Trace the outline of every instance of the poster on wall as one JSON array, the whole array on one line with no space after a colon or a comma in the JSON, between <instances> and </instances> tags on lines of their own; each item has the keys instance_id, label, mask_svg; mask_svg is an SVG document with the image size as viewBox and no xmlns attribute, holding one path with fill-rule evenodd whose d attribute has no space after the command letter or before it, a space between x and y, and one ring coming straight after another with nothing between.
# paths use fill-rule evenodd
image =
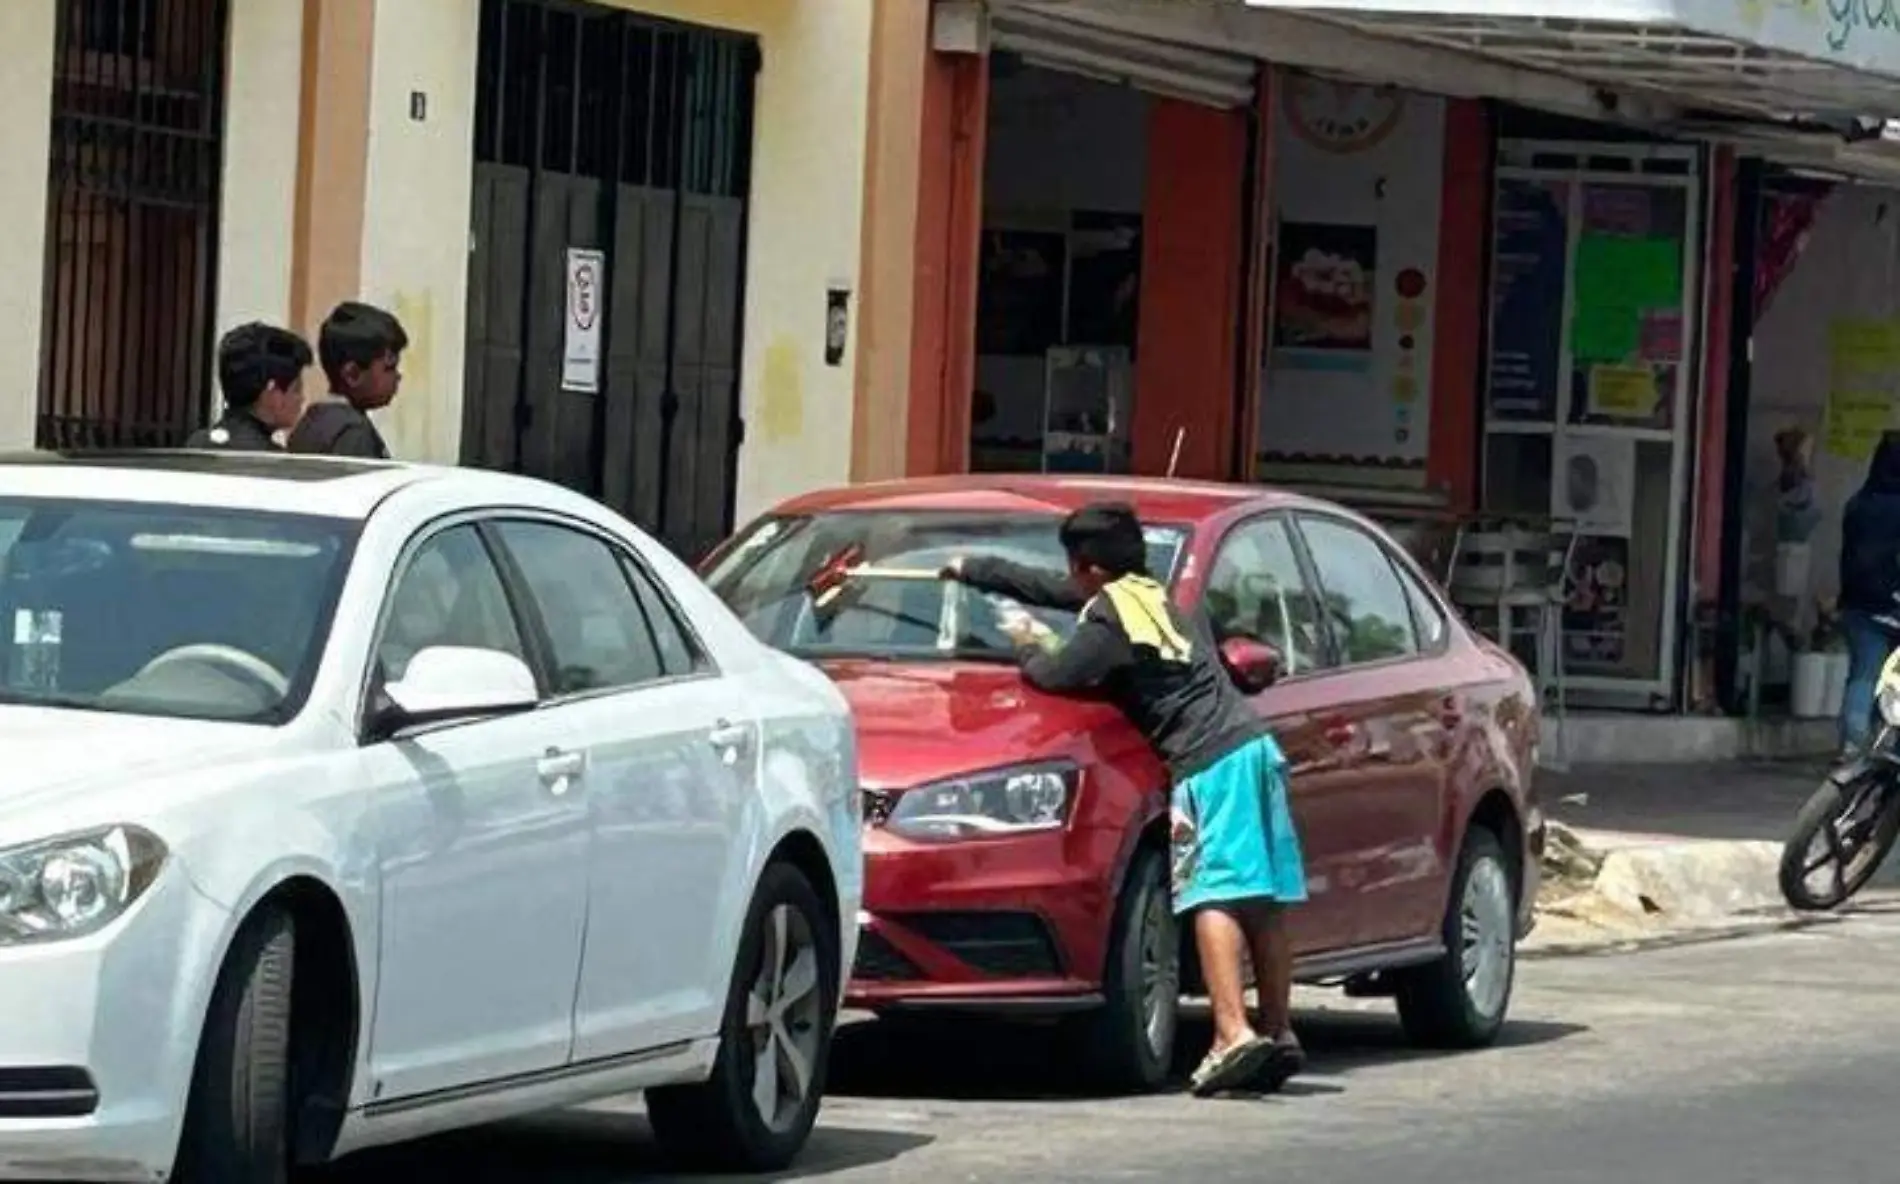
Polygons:
<instances>
[{"instance_id":1,"label":"poster on wall","mask_svg":"<svg viewBox=\"0 0 1900 1184\"><path fill-rule=\"evenodd\" d=\"M1573 557L1573 583L1564 608L1562 626L1566 665L1579 669L1589 667L1616 668L1624 663L1628 624L1629 538L1581 537Z\"/></svg>"},{"instance_id":2,"label":"poster on wall","mask_svg":"<svg viewBox=\"0 0 1900 1184\"><path fill-rule=\"evenodd\" d=\"M1576 522L1580 529L1590 534L1626 538L1632 534L1636 472L1636 441L1628 437L1563 434L1558 437L1552 482L1552 516Z\"/></svg>"},{"instance_id":3,"label":"poster on wall","mask_svg":"<svg viewBox=\"0 0 1900 1184\"><path fill-rule=\"evenodd\" d=\"M1829 325L1829 382L1825 424L1825 450L1842 458L1863 461L1870 459L1891 421L1896 391L1900 384L1900 321L1842 318Z\"/></svg>"},{"instance_id":4,"label":"poster on wall","mask_svg":"<svg viewBox=\"0 0 1900 1184\"><path fill-rule=\"evenodd\" d=\"M1076 344L1126 347L1132 352L1136 344L1139 306L1142 220L1139 214L1077 210L1071 217L1067 341Z\"/></svg>"},{"instance_id":5,"label":"poster on wall","mask_svg":"<svg viewBox=\"0 0 1900 1184\"><path fill-rule=\"evenodd\" d=\"M997 230L984 233L978 301L977 351L979 355L1041 358L1048 348L1061 342L1068 236L1057 232Z\"/></svg>"},{"instance_id":6,"label":"poster on wall","mask_svg":"<svg viewBox=\"0 0 1900 1184\"><path fill-rule=\"evenodd\" d=\"M1289 74L1285 77L1285 103L1274 103L1273 227L1268 278L1270 296L1259 330L1265 343L1255 454L1265 479L1399 489L1424 488L1430 442L1445 137L1445 101L1434 96Z\"/></svg>"},{"instance_id":7,"label":"poster on wall","mask_svg":"<svg viewBox=\"0 0 1900 1184\"><path fill-rule=\"evenodd\" d=\"M1489 420L1551 422L1555 421L1563 336L1563 299L1568 233L1569 182L1502 180L1496 194L1487 407Z\"/></svg>"},{"instance_id":8,"label":"poster on wall","mask_svg":"<svg viewBox=\"0 0 1900 1184\"><path fill-rule=\"evenodd\" d=\"M1378 230L1375 226L1285 222L1280 227L1277 254L1273 343L1275 368L1364 371L1371 368L1373 343L1373 286L1377 271Z\"/></svg>"},{"instance_id":9,"label":"poster on wall","mask_svg":"<svg viewBox=\"0 0 1900 1184\"><path fill-rule=\"evenodd\" d=\"M1582 224L1576 237L1570 279L1571 423L1670 429L1685 347L1684 309L1686 293L1684 250L1688 210L1684 190L1622 183L1589 183L1581 189Z\"/></svg>"}]
</instances>

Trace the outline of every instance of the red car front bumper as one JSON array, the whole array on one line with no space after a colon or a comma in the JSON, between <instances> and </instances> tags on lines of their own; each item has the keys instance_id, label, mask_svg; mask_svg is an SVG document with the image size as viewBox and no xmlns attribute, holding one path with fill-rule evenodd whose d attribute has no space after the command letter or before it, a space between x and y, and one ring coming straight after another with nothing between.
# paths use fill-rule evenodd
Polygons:
<instances>
[{"instance_id":1,"label":"red car front bumper","mask_svg":"<svg viewBox=\"0 0 1900 1184\"><path fill-rule=\"evenodd\" d=\"M1098 843L1068 831L957 843L914 843L873 827L866 834L864 909L857 962L847 990L847 1006L877 1010L922 1008L1005 1012L1058 1011L1097 1003L1114 892L1115 840Z\"/></svg>"}]
</instances>

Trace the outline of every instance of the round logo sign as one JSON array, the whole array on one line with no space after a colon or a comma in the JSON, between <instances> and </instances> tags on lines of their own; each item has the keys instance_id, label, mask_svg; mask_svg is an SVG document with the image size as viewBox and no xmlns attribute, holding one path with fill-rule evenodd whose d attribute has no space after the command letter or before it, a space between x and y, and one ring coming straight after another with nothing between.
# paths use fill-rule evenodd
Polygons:
<instances>
[{"instance_id":1,"label":"round logo sign","mask_svg":"<svg viewBox=\"0 0 1900 1184\"><path fill-rule=\"evenodd\" d=\"M589 259L574 263L570 286L570 315L575 326L583 331L592 329L597 321L599 310L599 270L596 261Z\"/></svg>"},{"instance_id":2,"label":"round logo sign","mask_svg":"<svg viewBox=\"0 0 1900 1184\"><path fill-rule=\"evenodd\" d=\"M1384 86L1376 87L1304 77L1290 78L1282 96L1287 105L1290 128L1303 140L1321 150L1343 154L1363 151L1379 143L1393 131L1403 115L1404 94L1396 88Z\"/></svg>"}]
</instances>

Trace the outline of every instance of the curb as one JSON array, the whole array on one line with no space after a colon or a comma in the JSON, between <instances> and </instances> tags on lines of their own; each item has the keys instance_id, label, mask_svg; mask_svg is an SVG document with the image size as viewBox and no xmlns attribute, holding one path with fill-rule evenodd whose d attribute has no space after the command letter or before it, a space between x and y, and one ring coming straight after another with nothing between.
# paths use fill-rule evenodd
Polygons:
<instances>
[{"instance_id":1,"label":"curb","mask_svg":"<svg viewBox=\"0 0 1900 1184\"><path fill-rule=\"evenodd\" d=\"M1762 917L1725 924L1668 931L1641 937L1606 937L1600 940L1572 942L1540 946L1526 945L1518 947L1517 957L1520 963L1571 957L1600 956L1648 952L1798 931L1846 922L1856 915L1853 911L1826 914Z\"/></svg>"}]
</instances>

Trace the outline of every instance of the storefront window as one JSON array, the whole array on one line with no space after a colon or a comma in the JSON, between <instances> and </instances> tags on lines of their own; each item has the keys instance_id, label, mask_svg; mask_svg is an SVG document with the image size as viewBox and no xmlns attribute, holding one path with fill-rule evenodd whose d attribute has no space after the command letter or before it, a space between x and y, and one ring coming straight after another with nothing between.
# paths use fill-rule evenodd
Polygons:
<instances>
[{"instance_id":1,"label":"storefront window","mask_svg":"<svg viewBox=\"0 0 1900 1184\"><path fill-rule=\"evenodd\" d=\"M1692 369L1689 363L1697 234L1692 149L1637 147L1607 156L1595 145L1585 155L1560 144L1505 143L1498 172L1482 482L1483 507L1489 514L1549 522L1574 543L1563 623L1564 660L1573 685L1588 693L1655 701L1673 691L1686 463L1684 434Z\"/></svg>"}]
</instances>

